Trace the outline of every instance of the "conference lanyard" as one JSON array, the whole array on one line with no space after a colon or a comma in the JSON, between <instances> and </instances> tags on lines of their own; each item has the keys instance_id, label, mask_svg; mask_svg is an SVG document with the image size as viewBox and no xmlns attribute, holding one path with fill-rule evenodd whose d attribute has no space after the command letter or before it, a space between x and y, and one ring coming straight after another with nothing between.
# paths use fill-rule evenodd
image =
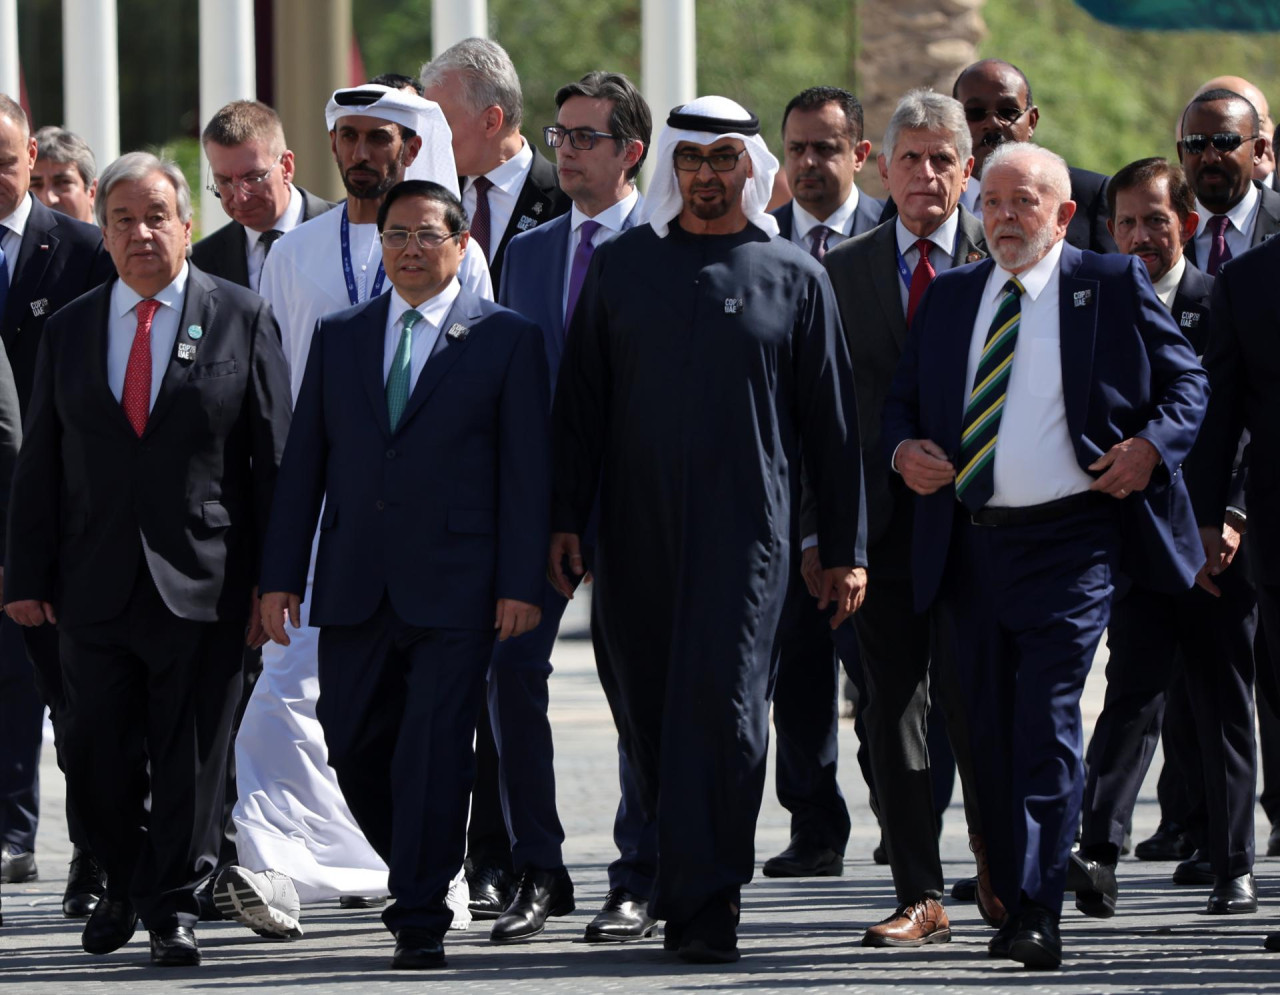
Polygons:
<instances>
[{"instance_id":1,"label":"conference lanyard","mask_svg":"<svg viewBox=\"0 0 1280 995\"><path fill-rule=\"evenodd\" d=\"M351 258L349 222L347 204L342 207L341 226L341 240L342 262L347 291L350 303L354 305L360 303L360 299L355 279L353 266ZM377 297L382 291L386 275L382 262L379 262L377 273L369 295L369 300Z\"/></svg>"},{"instance_id":2,"label":"conference lanyard","mask_svg":"<svg viewBox=\"0 0 1280 995\"><path fill-rule=\"evenodd\" d=\"M912 273L905 262L904 256L897 244L895 238L895 246L896 260L900 277L904 285L909 291L912 280ZM959 226L957 226L955 238L956 245L958 243L960 232ZM952 254L954 258L954 246Z\"/></svg>"}]
</instances>

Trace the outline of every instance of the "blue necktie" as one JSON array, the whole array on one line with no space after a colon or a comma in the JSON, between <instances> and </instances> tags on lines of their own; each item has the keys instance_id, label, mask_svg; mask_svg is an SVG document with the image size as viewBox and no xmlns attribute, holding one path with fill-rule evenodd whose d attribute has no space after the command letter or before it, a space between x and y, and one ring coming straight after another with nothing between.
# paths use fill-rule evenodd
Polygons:
<instances>
[{"instance_id":1,"label":"blue necktie","mask_svg":"<svg viewBox=\"0 0 1280 995\"><path fill-rule=\"evenodd\" d=\"M386 384L386 397L391 430L395 431L409 399L412 358L412 333L414 325L422 317L416 309L409 309L402 317L402 332Z\"/></svg>"}]
</instances>

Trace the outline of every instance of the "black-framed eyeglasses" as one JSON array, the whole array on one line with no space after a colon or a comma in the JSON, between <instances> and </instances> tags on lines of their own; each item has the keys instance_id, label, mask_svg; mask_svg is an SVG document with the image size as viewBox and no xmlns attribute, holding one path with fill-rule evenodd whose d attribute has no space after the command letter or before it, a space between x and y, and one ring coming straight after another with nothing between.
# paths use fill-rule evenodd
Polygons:
<instances>
[{"instance_id":1,"label":"black-framed eyeglasses","mask_svg":"<svg viewBox=\"0 0 1280 995\"><path fill-rule=\"evenodd\" d=\"M266 170L243 176L238 179L213 177L207 188L219 200L233 196L236 189L242 192L247 196L251 196L261 191L265 183L274 169L281 164L285 153L281 153Z\"/></svg>"},{"instance_id":2,"label":"black-framed eyeglasses","mask_svg":"<svg viewBox=\"0 0 1280 995\"><path fill-rule=\"evenodd\" d=\"M966 120L971 123L979 123L984 121L993 114L1002 124L1011 125L1017 121L1032 110L1036 106L1029 104L1025 107L1008 106L991 109L980 106L965 106L964 111Z\"/></svg>"},{"instance_id":3,"label":"black-framed eyeglasses","mask_svg":"<svg viewBox=\"0 0 1280 995\"><path fill-rule=\"evenodd\" d=\"M411 235L415 237L418 245L425 249L436 249L440 247L446 242L459 237L463 232L459 231L446 233L442 233L431 229L422 229L412 232L401 229L389 229L381 232L379 236L382 244L385 248L396 249L402 249L407 246Z\"/></svg>"},{"instance_id":4,"label":"black-framed eyeglasses","mask_svg":"<svg viewBox=\"0 0 1280 995\"><path fill-rule=\"evenodd\" d=\"M1244 141L1252 141L1257 139L1257 135L1244 136L1233 132L1223 132L1210 135L1200 134L1188 134L1183 136L1180 145L1185 153L1193 155L1201 155L1210 144L1219 154L1227 154L1236 151Z\"/></svg>"},{"instance_id":5,"label":"black-framed eyeglasses","mask_svg":"<svg viewBox=\"0 0 1280 995\"><path fill-rule=\"evenodd\" d=\"M742 156L748 151L744 148L735 152L720 152L705 156L698 153L687 151L676 151L673 155L673 161L676 169L688 172L698 172L704 163L708 164L714 172L728 172L733 170Z\"/></svg>"},{"instance_id":6,"label":"black-framed eyeglasses","mask_svg":"<svg viewBox=\"0 0 1280 995\"><path fill-rule=\"evenodd\" d=\"M562 146L567 136L572 148L581 151L588 151L593 149L598 139L619 139L615 135L583 127L567 129L557 125L543 127L544 142L551 148L558 148Z\"/></svg>"}]
</instances>

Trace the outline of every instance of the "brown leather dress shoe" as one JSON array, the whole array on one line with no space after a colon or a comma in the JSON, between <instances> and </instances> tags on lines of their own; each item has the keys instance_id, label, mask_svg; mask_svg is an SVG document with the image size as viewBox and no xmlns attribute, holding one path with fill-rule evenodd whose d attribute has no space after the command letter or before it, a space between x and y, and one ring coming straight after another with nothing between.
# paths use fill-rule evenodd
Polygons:
<instances>
[{"instance_id":1,"label":"brown leather dress shoe","mask_svg":"<svg viewBox=\"0 0 1280 995\"><path fill-rule=\"evenodd\" d=\"M913 903L903 905L894 914L867 930L862 939L862 945L872 947L909 947L949 941L951 937L948 917L941 903L934 898L922 898Z\"/></svg>"},{"instance_id":2,"label":"brown leather dress shoe","mask_svg":"<svg viewBox=\"0 0 1280 995\"><path fill-rule=\"evenodd\" d=\"M1001 901L995 894L991 885L989 865L982 835L969 834L969 847L975 858L977 873L977 890L975 898L978 910L982 918L989 926L998 929L1005 923L1008 917L1007 912Z\"/></svg>"}]
</instances>

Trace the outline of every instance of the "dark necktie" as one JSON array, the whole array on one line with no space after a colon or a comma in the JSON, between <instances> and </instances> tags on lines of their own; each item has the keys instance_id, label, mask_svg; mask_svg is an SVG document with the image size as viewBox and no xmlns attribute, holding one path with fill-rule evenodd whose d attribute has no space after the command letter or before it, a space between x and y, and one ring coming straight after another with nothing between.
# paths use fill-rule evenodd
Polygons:
<instances>
[{"instance_id":1,"label":"dark necktie","mask_svg":"<svg viewBox=\"0 0 1280 995\"><path fill-rule=\"evenodd\" d=\"M0 319L3 319L7 302L7 298L10 286L10 281L6 255L3 248L3 236L10 229L0 226Z\"/></svg>"},{"instance_id":2,"label":"dark necktie","mask_svg":"<svg viewBox=\"0 0 1280 995\"><path fill-rule=\"evenodd\" d=\"M909 287L906 322L910 326L920 301L936 273L928 258L933 243L926 239L920 239L914 244L919 253L919 259L913 272Z\"/></svg>"},{"instance_id":3,"label":"dark necktie","mask_svg":"<svg viewBox=\"0 0 1280 995\"><path fill-rule=\"evenodd\" d=\"M1206 272L1212 276L1216 276L1219 267L1231 259L1232 254L1226 240L1226 232L1231 220L1225 215L1215 215L1209 220L1208 227L1211 234L1211 246L1206 268Z\"/></svg>"},{"instance_id":4,"label":"dark necktie","mask_svg":"<svg viewBox=\"0 0 1280 995\"><path fill-rule=\"evenodd\" d=\"M964 415L955 487L958 499L971 513L980 510L992 496L994 489L994 459L998 430L1004 405L1020 320L1020 296L1024 289L1015 277L1005 283L1002 297L988 331Z\"/></svg>"},{"instance_id":5,"label":"dark necktie","mask_svg":"<svg viewBox=\"0 0 1280 995\"><path fill-rule=\"evenodd\" d=\"M824 260L827 250L827 240L832 230L824 225L816 225L810 231L809 235L811 246L811 255L820 262Z\"/></svg>"},{"instance_id":6,"label":"dark necktie","mask_svg":"<svg viewBox=\"0 0 1280 995\"><path fill-rule=\"evenodd\" d=\"M486 176L479 176L473 182L473 187L476 193L476 202L470 226L471 237L479 246L486 261L490 261L490 206L487 194L494 184Z\"/></svg>"},{"instance_id":7,"label":"dark necktie","mask_svg":"<svg viewBox=\"0 0 1280 995\"><path fill-rule=\"evenodd\" d=\"M412 361L412 330L422 315L415 309L409 309L401 317L401 335L385 387L390 429L394 432L397 427L409 399Z\"/></svg>"},{"instance_id":8,"label":"dark necktie","mask_svg":"<svg viewBox=\"0 0 1280 995\"><path fill-rule=\"evenodd\" d=\"M264 252L264 258L268 255L273 245L284 233L276 229L272 229L261 233L258 242L262 245Z\"/></svg>"},{"instance_id":9,"label":"dark necktie","mask_svg":"<svg viewBox=\"0 0 1280 995\"><path fill-rule=\"evenodd\" d=\"M127 418L139 437L143 434L148 420L151 397L151 344L150 333L154 316L159 306L159 302L148 299L139 302L135 308L137 322L135 334L127 362L121 398L121 403Z\"/></svg>"},{"instance_id":10,"label":"dark necktie","mask_svg":"<svg viewBox=\"0 0 1280 995\"><path fill-rule=\"evenodd\" d=\"M564 328L566 332L575 309L588 267L595 250L592 238L600 228L601 224L593 220L585 220L579 228L580 238L572 262L570 273L564 323Z\"/></svg>"}]
</instances>

